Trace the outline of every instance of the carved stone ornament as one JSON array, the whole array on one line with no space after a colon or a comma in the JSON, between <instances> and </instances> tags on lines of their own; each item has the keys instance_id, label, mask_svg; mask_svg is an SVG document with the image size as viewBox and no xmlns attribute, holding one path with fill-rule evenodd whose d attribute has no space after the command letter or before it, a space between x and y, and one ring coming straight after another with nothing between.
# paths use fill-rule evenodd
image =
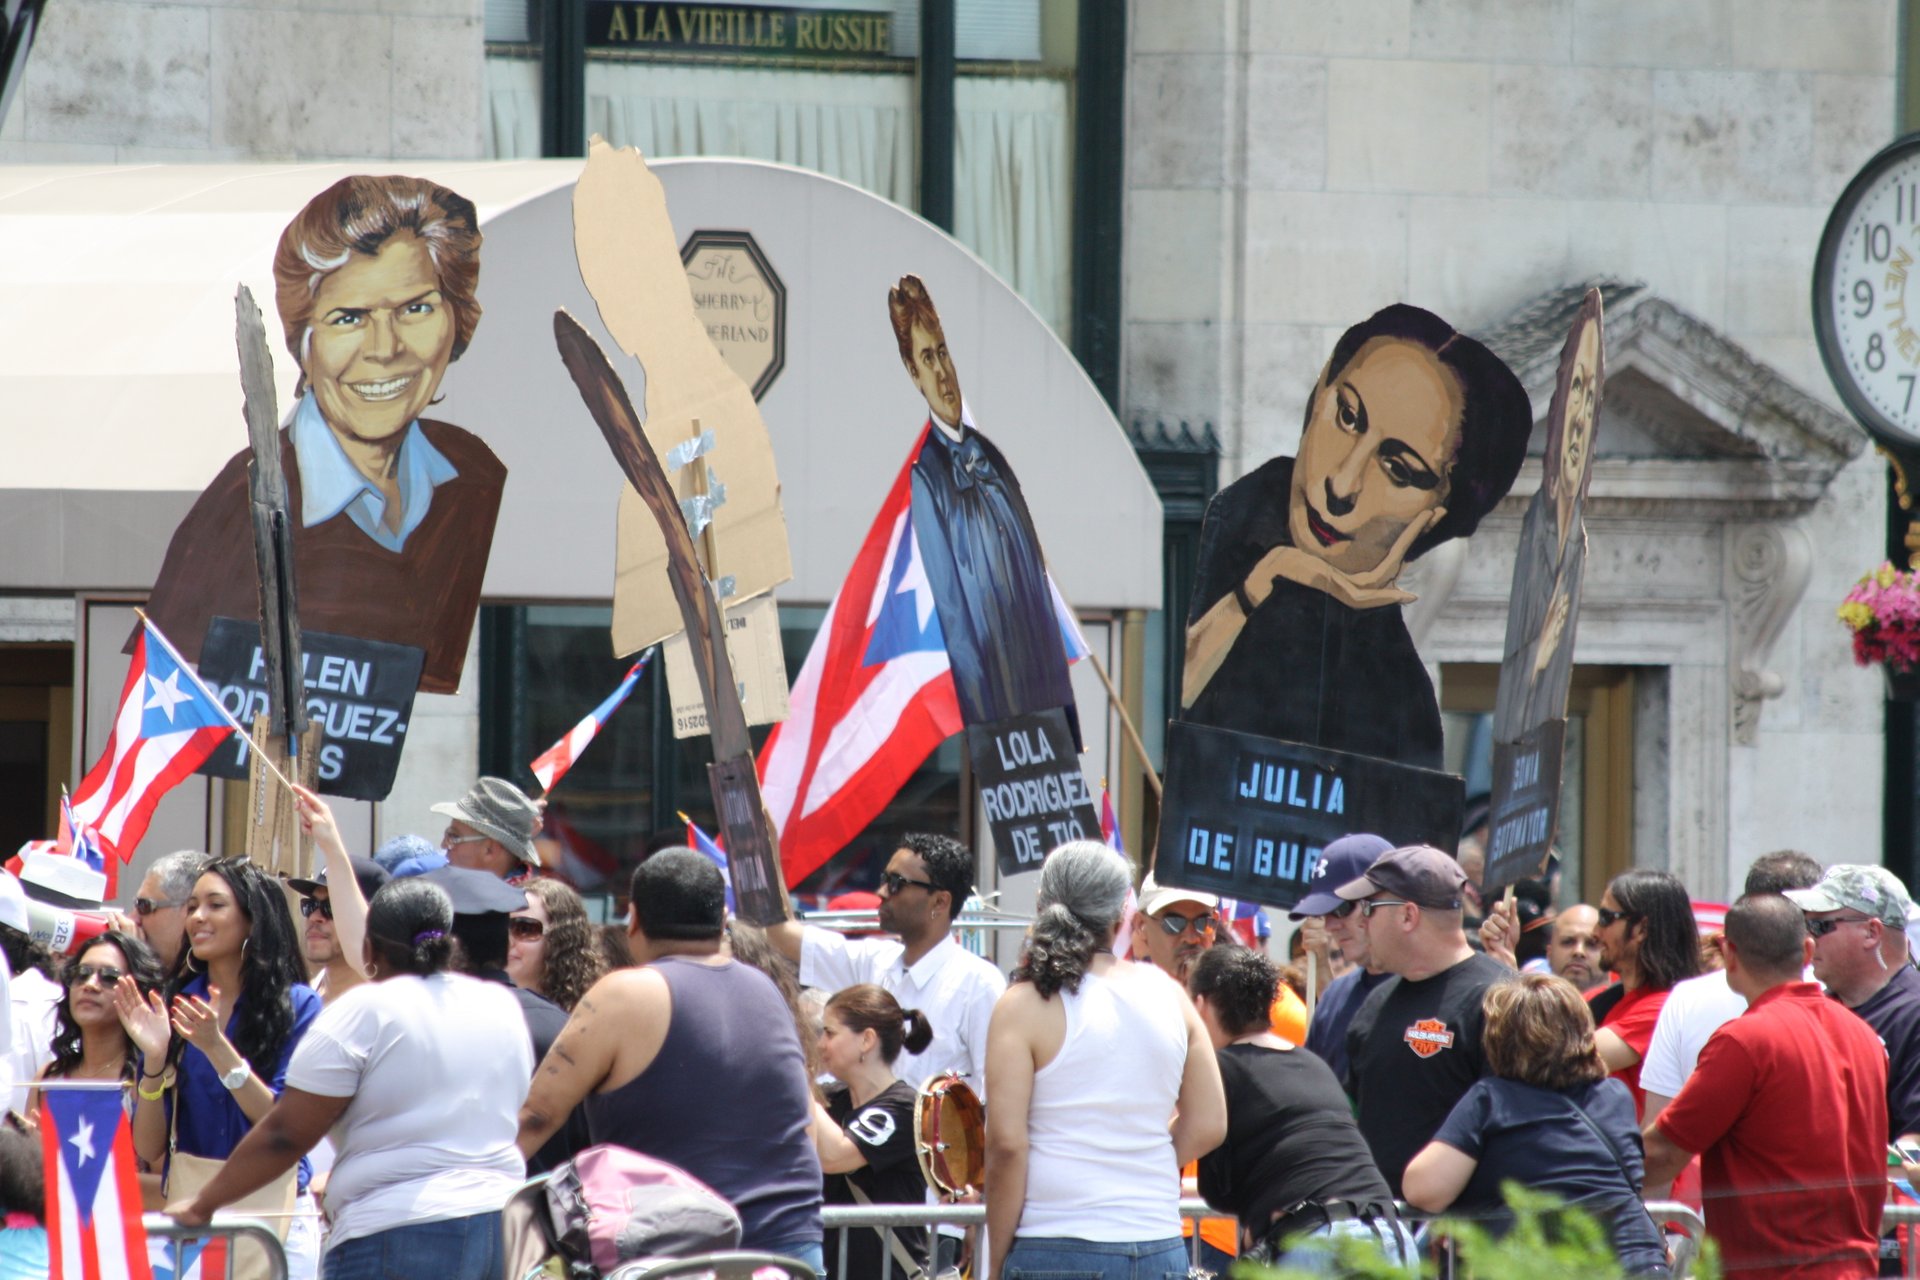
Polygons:
<instances>
[{"instance_id":1,"label":"carved stone ornament","mask_svg":"<svg viewBox=\"0 0 1920 1280\"><path fill-rule=\"evenodd\" d=\"M1753 745L1756 741L1762 704L1784 692L1785 679L1766 665L1783 626L1800 601L1808 584L1812 563L1811 543L1798 524L1781 522L1728 525L1724 592L1731 611L1729 671L1731 681L1733 734L1736 745Z\"/></svg>"},{"instance_id":2,"label":"carved stone ornament","mask_svg":"<svg viewBox=\"0 0 1920 1280\"><path fill-rule=\"evenodd\" d=\"M1414 646L1421 646L1453 596L1468 558L1469 539L1453 539L1439 544L1403 570L1396 585L1417 598L1402 606L1403 616Z\"/></svg>"}]
</instances>

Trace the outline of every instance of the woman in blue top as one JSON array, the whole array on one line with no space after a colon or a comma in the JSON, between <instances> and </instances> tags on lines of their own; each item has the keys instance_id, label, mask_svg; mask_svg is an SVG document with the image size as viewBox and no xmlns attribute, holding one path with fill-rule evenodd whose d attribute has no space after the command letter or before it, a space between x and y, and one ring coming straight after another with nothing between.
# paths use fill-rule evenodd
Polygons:
<instances>
[{"instance_id":1,"label":"woman in blue top","mask_svg":"<svg viewBox=\"0 0 1920 1280\"><path fill-rule=\"evenodd\" d=\"M282 1090L293 1049L322 1007L320 999L307 985L285 895L271 878L243 858L209 859L184 906L188 952L164 1002L157 992L142 996L130 978L120 979L115 1006L141 1054L133 1128L136 1151L149 1164L171 1166L174 1153L224 1161L252 1126L267 1115ZM317 1240L304 1231L289 1234L289 1253L317 1251ZM303 1197L310 1172L302 1160L296 1186Z\"/></svg>"}]
</instances>

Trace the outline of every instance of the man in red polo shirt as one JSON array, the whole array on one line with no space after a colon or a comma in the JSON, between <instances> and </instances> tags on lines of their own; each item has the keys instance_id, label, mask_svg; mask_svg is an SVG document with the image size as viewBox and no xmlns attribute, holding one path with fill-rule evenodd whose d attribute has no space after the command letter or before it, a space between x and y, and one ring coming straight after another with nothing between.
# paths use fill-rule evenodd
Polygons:
<instances>
[{"instance_id":1,"label":"man in red polo shirt","mask_svg":"<svg viewBox=\"0 0 1920 1280\"><path fill-rule=\"evenodd\" d=\"M1697 1153L1701 1153L1707 1229L1719 1244L1728 1275L1836 1279L1875 1275L1882 1210L1886 1200L1886 1052L1870 1027L1801 977L1813 949L1800 910L1783 896L1745 895L1727 912L1723 950L1729 987L1748 1001L1748 1011L1714 1032L1680 1095L1644 1130L1647 1185L1664 1185Z\"/></svg>"}]
</instances>

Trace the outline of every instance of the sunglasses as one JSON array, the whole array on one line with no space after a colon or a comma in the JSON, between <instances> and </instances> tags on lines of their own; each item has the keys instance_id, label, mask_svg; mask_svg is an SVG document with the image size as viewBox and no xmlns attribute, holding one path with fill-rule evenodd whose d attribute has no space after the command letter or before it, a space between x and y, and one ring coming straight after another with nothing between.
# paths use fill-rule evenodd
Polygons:
<instances>
[{"instance_id":1,"label":"sunglasses","mask_svg":"<svg viewBox=\"0 0 1920 1280\"><path fill-rule=\"evenodd\" d=\"M133 904L133 910L136 915L143 918L162 910L177 908L183 905L180 901L137 898Z\"/></svg>"},{"instance_id":2,"label":"sunglasses","mask_svg":"<svg viewBox=\"0 0 1920 1280\"><path fill-rule=\"evenodd\" d=\"M1344 900L1336 907L1325 914L1330 917L1345 919L1351 916L1359 906L1359 902L1355 900Z\"/></svg>"},{"instance_id":3,"label":"sunglasses","mask_svg":"<svg viewBox=\"0 0 1920 1280\"><path fill-rule=\"evenodd\" d=\"M1211 913L1202 913L1191 917L1187 917L1175 912L1167 912L1158 918L1160 925L1169 936L1178 937L1185 933L1189 928L1203 937L1213 935L1217 927L1217 918Z\"/></svg>"},{"instance_id":4,"label":"sunglasses","mask_svg":"<svg viewBox=\"0 0 1920 1280\"><path fill-rule=\"evenodd\" d=\"M1390 906L1405 906L1414 905L1406 901L1382 898L1363 899L1356 903L1363 917L1370 919L1376 910Z\"/></svg>"},{"instance_id":5,"label":"sunglasses","mask_svg":"<svg viewBox=\"0 0 1920 1280\"><path fill-rule=\"evenodd\" d=\"M1599 927L1608 927L1621 920L1630 918L1633 913L1626 911L1600 907L1596 913Z\"/></svg>"},{"instance_id":6,"label":"sunglasses","mask_svg":"<svg viewBox=\"0 0 1920 1280\"><path fill-rule=\"evenodd\" d=\"M314 897L302 897L300 904L300 912L303 917L311 917L317 913L325 919L330 921L334 919L334 910L331 900L321 900Z\"/></svg>"},{"instance_id":7,"label":"sunglasses","mask_svg":"<svg viewBox=\"0 0 1920 1280\"><path fill-rule=\"evenodd\" d=\"M80 987L97 978L101 987L113 987L124 974L124 970L114 966L98 966L81 964L74 967L67 973L67 983L69 987Z\"/></svg>"},{"instance_id":8,"label":"sunglasses","mask_svg":"<svg viewBox=\"0 0 1920 1280\"><path fill-rule=\"evenodd\" d=\"M481 834L457 836L450 833L443 836L440 847L444 850L449 850L458 845L474 842L483 842L492 838Z\"/></svg>"},{"instance_id":9,"label":"sunglasses","mask_svg":"<svg viewBox=\"0 0 1920 1280\"><path fill-rule=\"evenodd\" d=\"M1842 925L1871 923L1871 917L1839 917L1819 919L1808 917L1805 921L1809 934L1816 938L1824 937L1833 932Z\"/></svg>"},{"instance_id":10,"label":"sunglasses","mask_svg":"<svg viewBox=\"0 0 1920 1280\"><path fill-rule=\"evenodd\" d=\"M512 916L508 922L508 931L512 938L523 940L537 940L544 936L545 926L543 922L535 918L527 916Z\"/></svg>"},{"instance_id":11,"label":"sunglasses","mask_svg":"<svg viewBox=\"0 0 1920 1280\"><path fill-rule=\"evenodd\" d=\"M890 895L899 893L907 887L912 886L919 887L931 892L937 891L937 886L928 881L909 879L896 873L889 871L882 874L880 882Z\"/></svg>"}]
</instances>

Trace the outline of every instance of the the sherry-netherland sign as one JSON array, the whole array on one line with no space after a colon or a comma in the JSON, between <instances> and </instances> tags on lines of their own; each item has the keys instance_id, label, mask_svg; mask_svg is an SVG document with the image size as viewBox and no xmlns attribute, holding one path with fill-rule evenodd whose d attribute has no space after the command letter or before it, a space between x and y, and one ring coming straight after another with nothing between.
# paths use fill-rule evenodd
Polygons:
<instances>
[{"instance_id":1,"label":"the sherry-netherland sign","mask_svg":"<svg viewBox=\"0 0 1920 1280\"><path fill-rule=\"evenodd\" d=\"M695 230L680 250L693 295L695 309L714 345L759 401L785 364L786 289L750 232L728 230Z\"/></svg>"}]
</instances>

